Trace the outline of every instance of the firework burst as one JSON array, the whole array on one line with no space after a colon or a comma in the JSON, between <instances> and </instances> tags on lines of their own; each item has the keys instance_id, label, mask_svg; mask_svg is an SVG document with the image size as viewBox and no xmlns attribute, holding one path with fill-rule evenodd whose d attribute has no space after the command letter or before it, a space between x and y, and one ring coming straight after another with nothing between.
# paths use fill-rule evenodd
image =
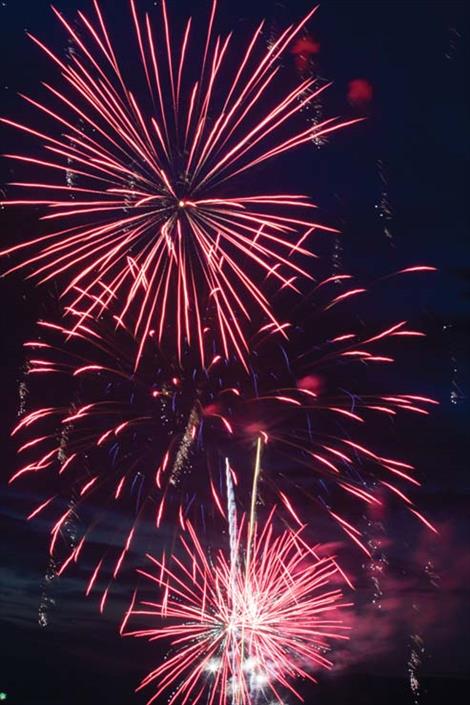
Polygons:
<instances>
[{"instance_id":1,"label":"firework burst","mask_svg":"<svg viewBox=\"0 0 470 705\"><path fill-rule=\"evenodd\" d=\"M191 523L187 522L187 532L180 537L183 553L181 557L175 552L170 560L148 556L156 572L138 571L159 587L161 596L158 602L134 599L122 625L121 633L151 640L169 640L173 648L164 662L144 679L140 689L156 683L157 691L149 700L149 705L168 689L173 690L169 702L201 702L241 705L257 702L282 702L281 690L303 699L293 683L299 678L315 681L313 671L333 666L327 654L335 640L347 639L347 628L339 612L344 606L341 590L336 586L343 581L343 576L334 558L320 558L302 537L302 530L294 531L288 529L277 535L273 526L273 511L261 530L255 524L253 532L243 519L235 535L230 532L233 541L229 552L220 549L208 554L203 548ZM129 622L136 619L143 622L155 621L157 626L127 631Z\"/></svg>"},{"instance_id":2,"label":"firework burst","mask_svg":"<svg viewBox=\"0 0 470 705\"><path fill-rule=\"evenodd\" d=\"M369 555L366 540L354 516L366 509L379 508L394 499L429 527L433 528L416 508L412 492L420 483L412 464L387 452L383 438L400 415L425 416L436 402L423 395L387 389L378 393L372 380L374 366L391 365L403 342L424 335L401 321L370 333L340 328L332 313L365 292L344 275L344 279L322 281L316 294L316 308L321 315L320 325L308 325L313 334L301 328L290 335L292 349L286 348L279 334L258 333L252 338L251 375L238 376L238 370L216 355L206 371L182 370L155 350L147 348L137 372L133 369L135 342L131 333L101 321L100 334L81 323L73 330L46 321L40 324L41 336L25 344L28 356L29 399L41 398L41 405L25 410L12 433L22 441L18 451L23 462L10 480L33 484L44 499L30 511L29 517L44 516L52 520L51 554L58 559L62 570L76 562L96 526L104 522L108 512L119 512L119 531L113 533L114 554L108 547L106 563L99 562L100 572L117 577L140 528L150 524L159 528L166 519L181 527L194 510L213 520L219 515L226 516L222 501L225 456L231 459L240 500L245 508L252 482L242 469L258 438L263 442L264 456L259 478L262 502L280 502L298 525L303 525L314 504L320 516L325 516L356 546ZM59 560L58 550L70 515L70 501L84 529L81 540ZM58 404L57 389L61 390L63 402ZM61 384L50 385L53 375Z\"/></svg>"},{"instance_id":3,"label":"firework burst","mask_svg":"<svg viewBox=\"0 0 470 705\"><path fill-rule=\"evenodd\" d=\"M3 251L4 255L35 249L10 271L27 266L40 281L66 280L62 294L71 312L79 312L81 322L111 308L122 322L130 320L138 341L137 362L150 335L177 351L180 360L188 346L198 350L203 365L215 339L223 357L237 356L245 365L249 349L244 326L254 316L276 329L281 327L269 304L273 294L286 289L298 290L298 281L311 275L294 257L312 255L306 246L314 230L328 229L310 218L312 204L301 194L236 192L240 185L263 163L342 126L336 118L306 129L299 122L300 112L323 91L309 78L287 91L282 89L280 59L314 13L314 9L297 25L288 27L267 50L263 43L261 22L243 50L233 46L234 36L216 36L214 29L216 4L214 0L200 61L188 54L193 30L191 18L179 43L171 35L166 3L162 0L163 26L156 35L149 15L139 17L134 0L130 4L144 88L131 89L135 74L127 80L96 0L94 20L79 12L76 26L54 11L74 48L63 61L39 40L31 37L59 69L62 83L59 88L46 84L52 103L25 99L53 123L51 134L10 120L3 121L35 137L43 145L41 156L7 155L16 161L50 173L50 181L15 182L12 186L34 192L34 197L11 199L9 205L45 206L49 211L41 219L47 223L60 223L59 229ZM234 67L229 55L239 53L241 62ZM262 277L270 282L269 296L261 285ZM60 185L61 175L67 175L67 184Z\"/></svg>"}]
</instances>

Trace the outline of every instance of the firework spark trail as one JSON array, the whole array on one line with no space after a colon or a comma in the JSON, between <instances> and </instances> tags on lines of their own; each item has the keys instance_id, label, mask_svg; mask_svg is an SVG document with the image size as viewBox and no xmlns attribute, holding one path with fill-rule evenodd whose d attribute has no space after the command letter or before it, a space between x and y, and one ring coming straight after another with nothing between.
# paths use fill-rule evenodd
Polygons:
<instances>
[{"instance_id":1,"label":"firework spark trail","mask_svg":"<svg viewBox=\"0 0 470 705\"><path fill-rule=\"evenodd\" d=\"M328 86L332 83L323 76L321 70L318 58L320 51L320 44L308 34L304 34L304 36L299 37L290 51L294 56L298 71L302 79L315 77L315 86ZM323 93L318 92L314 100L303 105L301 109L305 113L308 120L312 127L312 142L317 149L322 148L327 142L327 138L315 134L315 127L322 124L325 118L324 117ZM318 89L311 87L308 91L312 92ZM301 95L298 100L302 100L305 96Z\"/></svg>"},{"instance_id":2,"label":"firework spark trail","mask_svg":"<svg viewBox=\"0 0 470 705\"><path fill-rule=\"evenodd\" d=\"M174 486L178 484L181 475L188 462L190 453L194 443L201 418L200 412L197 406L194 406L190 412L187 424L176 455L169 477L169 483Z\"/></svg>"},{"instance_id":3,"label":"firework spark trail","mask_svg":"<svg viewBox=\"0 0 470 705\"><path fill-rule=\"evenodd\" d=\"M232 577L231 582L233 587L235 578L238 561L237 542L238 538L237 519L237 513L234 489L233 484L232 473L228 458L226 458L226 476L227 498L227 511L229 532L230 552L230 563L232 570Z\"/></svg>"},{"instance_id":4,"label":"firework spark trail","mask_svg":"<svg viewBox=\"0 0 470 705\"><path fill-rule=\"evenodd\" d=\"M38 623L40 627L45 628L49 625L49 616L50 608L55 605L55 599L51 594L52 587L57 578L58 574L59 564L54 559L50 557L48 563L41 585L41 595L38 610Z\"/></svg>"},{"instance_id":5,"label":"firework spark trail","mask_svg":"<svg viewBox=\"0 0 470 705\"><path fill-rule=\"evenodd\" d=\"M367 544L371 554L371 558L367 565L367 572L373 586L372 593L372 604L377 610L382 610L384 593L384 587L382 583L388 566L388 560L383 548L385 533L382 522L367 518L367 530L369 537Z\"/></svg>"},{"instance_id":6,"label":"firework spark trail","mask_svg":"<svg viewBox=\"0 0 470 705\"><path fill-rule=\"evenodd\" d=\"M261 468L262 444L262 438L258 436L256 443L256 454L253 481L253 485L251 493L251 504L249 522L249 529L247 545L247 566L249 570L252 545L252 539L254 534L256 519L256 505L258 494L258 484L260 476Z\"/></svg>"},{"instance_id":7,"label":"firework spark trail","mask_svg":"<svg viewBox=\"0 0 470 705\"><path fill-rule=\"evenodd\" d=\"M256 525L253 537L253 554L249 567L246 562L249 528L243 517L237 532L235 559L230 549L228 558L221 548L212 559L204 550L191 523L187 522L187 535L182 535L183 557L174 554L171 563L148 556L157 572L138 571L161 589L161 601L135 600L125 618L122 634L152 640L169 639L173 647L171 655L144 679L139 689L157 683L157 690L147 703L154 703L167 689L172 691L168 702L198 702L205 698L208 703L247 705L260 695L282 701L281 690L302 699L293 682L299 677L315 682L312 670L331 667L331 662L324 654L335 639L347 639L347 627L337 610L349 606L342 602L341 591L333 586L340 578L334 558L318 558L301 536L301 531L287 530L276 536L273 524L274 509L263 529ZM126 631L130 619L144 621L145 628ZM158 627L147 626L150 620L157 620Z\"/></svg>"},{"instance_id":8,"label":"firework spark trail","mask_svg":"<svg viewBox=\"0 0 470 705\"><path fill-rule=\"evenodd\" d=\"M414 634L410 634L410 655L408 661L408 669L410 689L412 694L414 705L419 705L421 689L419 678L419 670L422 664L422 656L425 652L423 640L420 635Z\"/></svg>"},{"instance_id":9,"label":"firework spark trail","mask_svg":"<svg viewBox=\"0 0 470 705\"><path fill-rule=\"evenodd\" d=\"M394 241L392 229L393 215L393 210L389 190L386 166L382 159L378 159L376 164L377 166L377 171L380 183L380 195L378 201L374 206L382 223L383 230L384 234L389 241L390 245L394 246Z\"/></svg>"},{"instance_id":10,"label":"firework spark trail","mask_svg":"<svg viewBox=\"0 0 470 705\"><path fill-rule=\"evenodd\" d=\"M227 484L227 502L230 550L231 589L234 596L237 590L236 579L239 561L237 539L237 511L233 483L229 465L227 460L226 472ZM256 527L256 505L258 497L258 486L261 472L262 438L258 437L256 444L256 450L253 477L253 484L251 492L251 502L246 549L245 570L245 576L249 575L253 543ZM257 685L258 674L255 663L253 667L249 667L245 669L250 675L249 684L249 701L255 705L257 701L258 690ZM236 672L236 654L232 653L232 673ZM244 638L242 633L240 658L243 658L245 649ZM232 705L237 705L237 692L234 687L232 694ZM236 613L231 617L236 621Z\"/></svg>"},{"instance_id":11,"label":"firework spark trail","mask_svg":"<svg viewBox=\"0 0 470 705\"><path fill-rule=\"evenodd\" d=\"M57 582L60 577L71 561L78 559L78 555L84 542L79 543L79 534L78 515L76 511L77 503L77 499L73 497L67 502L67 515L65 520L60 524L59 531L63 544L63 548L67 553L66 557L56 555L52 553L49 556L47 567L41 585L41 595L38 610L38 624L43 628L48 627L50 618L50 609L56 605L56 599L53 595L54 587L57 587ZM50 540L55 544L57 536L54 532Z\"/></svg>"},{"instance_id":12,"label":"firework spark trail","mask_svg":"<svg viewBox=\"0 0 470 705\"><path fill-rule=\"evenodd\" d=\"M54 588L62 571L63 561L60 557L55 557L51 555L48 559L48 564L41 583L41 595L38 608L38 625L45 629L49 624L51 608L55 606L56 600L53 594ZM61 527L61 535L66 545L66 550L74 553L78 543L78 517L75 511L77 497L73 496L68 499L68 518ZM27 363L24 367L24 376L19 385L19 399L18 418L27 414L27 402L29 394L29 388L27 382L27 376L32 369ZM57 452L57 461L61 467L67 460L68 426L61 428L59 444Z\"/></svg>"},{"instance_id":13,"label":"firework spark trail","mask_svg":"<svg viewBox=\"0 0 470 705\"><path fill-rule=\"evenodd\" d=\"M94 22L80 11L77 31L58 11L54 11L74 48L63 61L36 37L30 37L60 70L63 87L45 86L58 107L25 97L26 101L52 121L54 128L50 134L5 118L3 122L39 140L46 156L7 155L20 162L54 174L67 173L67 186L60 186L54 181L15 182L12 187L34 191L34 197L12 199L5 204L48 208L43 222L61 222L60 229L4 250L4 255L34 250L9 272L26 266L42 283L63 277L66 283L62 293L70 310L81 310L80 322L99 317L107 308L118 312L117 321L131 320L138 340L137 364L150 335L163 344L170 342L181 360L186 346L198 349L201 362L206 365L208 346L216 339L222 355L238 357L246 366L249 347L244 326L256 314L278 329L282 326L272 311L269 300L251 269L275 283L277 290L298 290L297 281L311 275L294 261L292 254L308 257L312 253L300 245L316 230L331 230L310 219L311 205L305 196L294 193L227 195L229 182L269 160L346 125L333 117L307 129L294 126L297 116L325 89L309 77L273 102L270 91L279 82L279 60L316 10L310 11L302 21L287 28L267 50L262 41L262 23L254 33L233 75L224 72L233 38L214 35L215 0L212 7L201 70L193 80L191 73L198 61L188 60L192 21L187 24L177 67L166 4L162 1L164 42L158 43L149 15L140 18L134 0L129 0L146 88L138 93L128 85L96 0ZM213 321L210 337L202 322L209 311ZM283 129L290 124L291 136L286 138ZM151 104L156 117L147 118Z\"/></svg>"},{"instance_id":14,"label":"firework spark trail","mask_svg":"<svg viewBox=\"0 0 470 705\"><path fill-rule=\"evenodd\" d=\"M230 558L230 591L233 596L237 590L236 581L238 566L238 548L237 511L232 477L228 457L226 460L226 477L227 499L227 510L229 534ZM235 673L236 667L235 653L233 653L231 663L232 673ZM236 696L234 691L231 699L232 705L236 705Z\"/></svg>"},{"instance_id":15,"label":"firework spark trail","mask_svg":"<svg viewBox=\"0 0 470 705\"><path fill-rule=\"evenodd\" d=\"M409 621L409 625L411 629L409 636L409 655L407 664L408 668L409 683L414 705L419 705L422 699L422 686L420 680L423 663L426 657L425 629L422 624L420 629L420 618L425 610L422 600L422 594L419 590L413 598L410 606L412 616ZM437 571L433 556L427 555L427 549L424 558L424 574L426 578L427 587L437 590L441 589L441 577ZM419 630L418 634L415 630Z\"/></svg>"}]
</instances>

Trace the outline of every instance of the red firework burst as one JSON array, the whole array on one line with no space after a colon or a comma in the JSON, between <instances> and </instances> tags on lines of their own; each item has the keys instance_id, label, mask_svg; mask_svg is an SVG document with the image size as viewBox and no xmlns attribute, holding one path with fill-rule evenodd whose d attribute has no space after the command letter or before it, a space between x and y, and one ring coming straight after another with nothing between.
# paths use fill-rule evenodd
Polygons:
<instances>
[{"instance_id":1,"label":"red firework burst","mask_svg":"<svg viewBox=\"0 0 470 705\"><path fill-rule=\"evenodd\" d=\"M256 438L262 438L267 457L262 476L263 495L280 501L294 521L302 526L313 505L368 556L367 539L354 517L358 509L382 509L385 502L397 501L429 528L436 530L417 509L412 491L421 484L414 467L407 460L390 453L384 440L388 430L382 421L394 421L405 415L426 416L437 401L409 390L376 389L374 383L356 379L357 370L393 364L399 343L425 335L402 321L368 334L330 321L328 315L367 291L353 283L349 275L336 275L321 282L314 293L322 325L309 325L314 337L302 329L300 347L292 334L293 351L279 345L281 337L268 331L256 332L250 343L253 349L251 375L238 376L237 369L214 357L207 372L185 371L166 361L159 352L147 348L138 371L133 371L134 337L120 327L118 333L102 319L99 332L79 323L74 331L57 324L40 322L41 338L26 343L29 395L41 401L22 414L12 434L22 439L18 452L22 462L10 481L28 482L44 497L29 513L30 520L39 515L51 519L51 553L61 565L59 573L76 564L98 528L105 526L107 511L118 511L121 519L113 534L115 550L107 550L106 561L94 559L99 568L86 588L89 595L97 578L116 580L133 545L138 543L142 528L149 524L159 527L165 518L184 527L194 496L206 515L226 515L220 499L220 458L227 456L239 471L236 476L242 501L250 484L243 463ZM74 515L85 517L79 542L74 546L62 545L67 524ZM419 265L396 273L400 276L434 269ZM50 385L52 376L61 383Z\"/></svg>"},{"instance_id":2,"label":"red firework burst","mask_svg":"<svg viewBox=\"0 0 470 705\"><path fill-rule=\"evenodd\" d=\"M312 128L293 124L300 111L323 91L309 78L273 99L272 95L279 83L280 58L314 13L313 9L298 25L288 27L267 50L262 39L263 22L256 28L236 67L231 69L228 57L234 38L217 36L214 31L216 0L212 4L202 55L198 62L187 54L193 25L189 18L181 42L173 40L164 0L161 38L158 42L149 16L139 17L134 0L129 1L146 90L132 92L112 43L97 0L93 0L96 17L92 20L79 11L77 29L54 9L74 48L63 61L39 40L31 38L59 68L63 86L45 85L56 105L25 98L56 126L50 134L10 120L2 121L38 138L45 152L40 156L6 155L51 173L50 181L13 183L34 192L34 198L10 200L9 205L46 206L49 211L41 220L61 223L61 228L3 251L4 256L33 247L36 252L8 271L27 266L42 283L65 277L64 294L71 310L80 312L82 321L111 307L123 321L132 313L133 326L138 340L137 363L150 333L155 333L159 342L172 341L180 357L186 344L197 348L204 365L211 329L224 357L234 355L245 362L249 347L243 325L256 311L273 327L279 326L256 272L275 283L275 290L297 289L297 280L310 274L294 261L294 254L310 255L304 244L316 229L329 230L308 217L313 206L304 195L283 193L238 195L232 191L238 180L269 160L342 126L335 117ZM64 174L68 183L59 183Z\"/></svg>"},{"instance_id":3,"label":"red firework burst","mask_svg":"<svg viewBox=\"0 0 470 705\"><path fill-rule=\"evenodd\" d=\"M282 703L281 690L287 691L303 700L293 683L298 677L316 681L311 672L333 665L326 655L334 640L347 639L347 627L337 611L348 606L342 602L342 591L336 587L344 578L334 558L319 558L315 550L309 547L299 532L287 530L276 536L271 514L263 529L255 529L252 537L243 520L230 552L218 549L212 557L204 551L191 524L187 524L187 534L180 537L184 553L181 558L174 553L169 564L164 555L161 560L148 556L156 568L155 573L138 571L160 588L161 598L156 602L144 600L139 603L134 598L121 628L121 634L153 640L170 640L172 652L165 661L144 679L140 688L156 683L157 691L148 701L149 705L169 689L173 691L168 702L196 703L201 702L238 705L248 705L261 696L266 703L273 698ZM158 624L127 632L128 619L136 619L147 624L150 620Z\"/></svg>"}]
</instances>

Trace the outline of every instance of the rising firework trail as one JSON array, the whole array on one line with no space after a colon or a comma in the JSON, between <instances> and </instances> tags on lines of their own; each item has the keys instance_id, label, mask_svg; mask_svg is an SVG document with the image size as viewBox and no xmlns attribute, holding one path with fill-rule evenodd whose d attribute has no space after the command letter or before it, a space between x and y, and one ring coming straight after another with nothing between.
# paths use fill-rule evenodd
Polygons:
<instances>
[{"instance_id":1,"label":"rising firework trail","mask_svg":"<svg viewBox=\"0 0 470 705\"><path fill-rule=\"evenodd\" d=\"M122 635L169 641L173 648L165 661L144 679L139 689L152 685L157 688L147 705L154 703L163 693L171 691L168 702L203 702L236 705L259 703L283 702L282 693L289 693L302 700L294 681L300 678L315 682L314 671L333 666L327 654L335 640L346 640L348 628L339 610L350 605L343 603L341 590L336 586L345 579L334 557L320 558L317 553L320 547L311 548L302 537L302 529L275 532L272 511L262 530L256 523L253 532L243 516L239 527L229 508L230 550L218 549L208 553L203 547L192 524L187 522L185 531L180 537L182 553L159 559L148 555L155 571L139 570L140 574L157 585L160 595L158 601L134 596L121 628ZM136 620L145 626L130 630L129 625Z\"/></svg>"},{"instance_id":2,"label":"rising firework trail","mask_svg":"<svg viewBox=\"0 0 470 705\"><path fill-rule=\"evenodd\" d=\"M236 357L246 366L250 350L245 327L253 317L274 329L283 330L269 303L273 294L283 290L299 291L299 282L312 276L296 259L312 256L307 244L315 230L332 230L311 219L313 206L303 194L236 192L266 162L346 125L334 117L306 129L301 120L302 109L317 99L324 88L308 77L286 91L279 61L314 14L315 8L300 22L286 28L267 50L264 44L262 22L241 51L231 33L225 37L215 34L216 0L212 6L201 57L189 52L194 32L192 18L187 22L182 38L172 36L165 0L162 0L162 27L155 31L150 15L140 16L134 0L129 0L143 84L134 88L136 76L128 77L115 49L97 1L93 0L95 15L91 21L81 10L74 25L53 8L75 50L62 60L37 38L31 37L60 70L60 86L45 84L50 98L42 102L24 95L25 100L51 122L50 133L5 118L3 122L29 134L42 144L41 154L10 154L6 156L50 177L14 182L11 186L34 195L10 200L5 204L47 208L43 222L59 226L31 241L11 246L2 255L22 254L21 262L8 271L26 267L40 282L63 281L62 295L69 312L77 312L82 323L111 309L121 322L130 322L138 341L137 364L150 337L175 351L180 360L189 346L197 350L203 366L214 343L225 358ZM235 66L231 56L242 57Z\"/></svg>"}]
</instances>

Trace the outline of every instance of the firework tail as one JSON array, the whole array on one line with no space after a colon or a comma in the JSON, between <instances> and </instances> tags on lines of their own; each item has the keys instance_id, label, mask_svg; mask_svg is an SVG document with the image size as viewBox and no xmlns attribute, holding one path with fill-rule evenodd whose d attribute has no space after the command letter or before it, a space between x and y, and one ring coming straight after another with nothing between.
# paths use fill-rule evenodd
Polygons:
<instances>
[{"instance_id":1,"label":"firework tail","mask_svg":"<svg viewBox=\"0 0 470 705\"><path fill-rule=\"evenodd\" d=\"M227 497L227 509L229 532L230 556L230 568L231 574L230 579L232 594L233 598L236 593L236 576L238 560L237 531L237 514L235 496L230 466L228 458L226 458L226 475ZM232 705L236 705L236 700L235 689L232 690ZM233 654L232 673L235 673L235 668L236 654ZM233 603L231 608L236 609Z\"/></svg>"},{"instance_id":2,"label":"firework tail","mask_svg":"<svg viewBox=\"0 0 470 705\"><path fill-rule=\"evenodd\" d=\"M256 505L258 485L261 468L262 444L262 440L260 435L257 440L254 472L249 522L249 528L247 548L246 569L246 575L248 576L251 557L251 550L256 518Z\"/></svg>"}]
</instances>

